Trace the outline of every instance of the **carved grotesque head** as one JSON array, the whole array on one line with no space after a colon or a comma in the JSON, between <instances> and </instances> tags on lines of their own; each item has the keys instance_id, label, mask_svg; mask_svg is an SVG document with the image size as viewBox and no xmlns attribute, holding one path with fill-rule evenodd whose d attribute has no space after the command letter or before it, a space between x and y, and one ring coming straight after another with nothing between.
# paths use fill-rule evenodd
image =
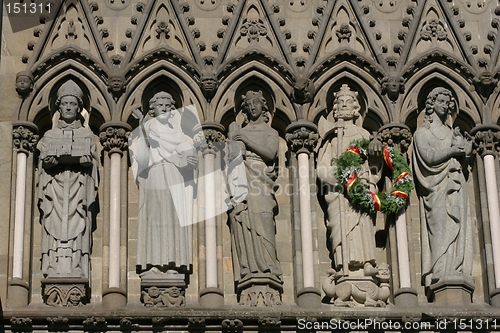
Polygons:
<instances>
[{"instance_id":1,"label":"carved grotesque head","mask_svg":"<svg viewBox=\"0 0 500 333\"><path fill-rule=\"evenodd\" d=\"M24 98L30 94L34 87L34 79L30 71L23 71L19 72L16 76L16 90L20 96Z\"/></svg>"},{"instance_id":2,"label":"carved grotesque head","mask_svg":"<svg viewBox=\"0 0 500 333\"><path fill-rule=\"evenodd\" d=\"M209 73L207 74L203 74L201 78L201 88L207 99L211 99L214 96L218 86L218 82L217 77L214 73Z\"/></svg>"},{"instance_id":3,"label":"carved grotesque head","mask_svg":"<svg viewBox=\"0 0 500 333\"><path fill-rule=\"evenodd\" d=\"M69 292L68 301L68 305L73 306L79 306L81 303L83 296L80 290L79 290L75 288Z\"/></svg>"},{"instance_id":4,"label":"carved grotesque head","mask_svg":"<svg viewBox=\"0 0 500 333\"><path fill-rule=\"evenodd\" d=\"M358 93L351 90L347 84L343 84L340 89L340 91L334 94L334 98L333 110L335 119L356 120L360 115L359 111L361 107L358 100Z\"/></svg>"},{"instance_id":5,"label":"carved grotesque head","mask_svg":"<svg viewBox=\"0 0 500 333\"><path fill-rule=\"evenodd\" d=\"M293 94L293 98L295 102L301 104L306 103L311 101L315 91L314 83L309 79L307 78L300 78L295 82Z\"/></svg>"},{"instance_id":6,"label":"carved grotesque head","mask_svg":"<svg viewBox=\"0 0 500 333\"><path fill-rule=\"evenodd\" d=\"M245 119L245 123L251 120L256 120L262 115L267 123L269 119L269 110L266 99L263 96L262 91L255 92L253 91L247 91L247 94L242 96L243 100L241 105Z\"/></svg>"},{"instance_id":7,"label":"carved grotesque head","mask_svg":"<svg viewBox=\"0 0 500 333\"><path fill-rule=\"evenodd\" d=\"M390 100L395 101L396 101L399 96L399 94L404 92L404 85L405 81L404 78L394 74L391 74L391 75L384 77L381 83L382 93L383 94L387 94Z\"/></svg>"},{"instance_id":8,"label":"carved grotesque head","mask_svg":"<svg viewBox=\"0 0 500 333\"><path fill-rule=\"evenodd\" d=\"M114 75L109 77L108 82L108 87L109 91L113 94L114 97L118 97L123 93L125 81L124 75L116 74Z\"/></svg>"}]
</instances>

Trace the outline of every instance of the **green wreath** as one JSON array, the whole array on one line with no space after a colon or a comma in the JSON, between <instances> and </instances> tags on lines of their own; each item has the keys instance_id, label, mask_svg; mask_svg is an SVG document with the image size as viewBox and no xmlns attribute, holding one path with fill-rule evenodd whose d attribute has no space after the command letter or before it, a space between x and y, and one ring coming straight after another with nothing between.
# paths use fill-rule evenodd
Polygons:
<instances>
[{"instance_id":1,"label":"green wreath","mask_svg":"<svg viewBox=\"0 0 500 333\"><path fill-rule=\"evenodd\" d=\"M362 164L367 160L369 140L364 139L362 140L355 140L350 143L349 148L336 159L331 162L337 165L337 178L342 186L347 190L347 195L352 204L359 206L362 211L370 213L377 211L381 211L386 214L395 214L402 208L406 206L410 192L414 189L414 185L408 164L402 154L391 147L383 146L383 156L386 164L392 172L392 177L394 186L391 192L382 192L377 194L369 190L368 185L362 183L356 175Z\"/></svg>"}]
</instances>

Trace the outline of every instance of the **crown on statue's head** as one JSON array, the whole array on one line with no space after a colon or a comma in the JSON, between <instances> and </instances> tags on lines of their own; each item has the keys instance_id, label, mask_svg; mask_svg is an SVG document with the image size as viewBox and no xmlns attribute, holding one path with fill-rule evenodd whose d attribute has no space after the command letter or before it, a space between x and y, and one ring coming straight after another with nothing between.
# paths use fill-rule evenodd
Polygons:
<instances>
[{"instance_id":1,"label":"crown on statue's head","mask_svg":"<svg viewBox=\"0 0 500 333\"><path fill-rule=\"evenodd\" d=\"M260 91L256 92L250 90L248 91L247 91L246 95L244 95L242 96L243 100L250 100L256 98L262 98L263 96L262 91L258 90Z\"/></svg>"},{"instance_id":2,"label":"crown on statue's head","mask_svg":"<svg viewBox=\"0 0 500 333\"><path fill-rule=\"evenodd\" d=\"M65 96L73 96L81 100L83 97L83 92L81 88L72 80L69 80L63 84L59 89L57 92L57 95L58 99L59 99Z\"/></svg>"},{"instance_id":3,"label":"crown on statue's head","mask_svg":"<svg viewBox=\"0 0 500 333\"><path fill-rule=\"evenodd\" d=\"M340 88L339 92L335 93L335 96L336 98L340 96L350 96L354 99L357 99L358 93L354 91L353 92L347 84L342 84L341 88Z\"/></svg>"}]
</instances>

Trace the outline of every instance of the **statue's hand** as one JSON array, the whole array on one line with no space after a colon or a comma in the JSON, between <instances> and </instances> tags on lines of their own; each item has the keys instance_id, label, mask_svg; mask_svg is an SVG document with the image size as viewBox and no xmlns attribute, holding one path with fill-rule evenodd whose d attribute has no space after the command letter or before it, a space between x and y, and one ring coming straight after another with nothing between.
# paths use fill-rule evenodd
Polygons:
<instances>
[{"instance_id":1,"label":"statue's hand","mask_svg":"<svg viewBox=\"0 0 500 333\"><path fill-rule=\"evenodd\" d=\"M59 163L56 157L54 156L48 156L43 159L43 164L47 167L52 167L58 164Z\"/></svg>"},{"instance_id":2,"label":"statue's hand","mask_svg":"<svg viewBox=\"0 0 500 333\"><path fill-rule=\"evenodd\" d=\"M87 167L93 166L92 165L92 156L88 155L83 155L85 156L81 156L79 162L82 166Z\"/></svg>"},{"instance_id":3,"label":"statue's hand","mask_svg":"<svg viewBox=\"0 0 500 333\"><path fill-rule=\"evenodd\" d=\"M377 136L373 136L375 137L370 141L368 148L368 152L370 156L382 156L383 147L383 143L379 140Z\"/></svg>"},{"instance_id":4,"label":"statue's hand","mask_svg":"<svg viewBox=\"0 0 500 333\"><path fill-rule=\"evenodd\" d=\"M228 137L231 141L232 140L236 141L235 136L238 136L240 133L240 128L237 124L236 122L232 122L229 126L228 131Z\"/></svg>"},{"instance_id":5,"label":"statue's hand","mask_svg":"<svg viewBox=\"0 0 500 333\"><path fill-rule=\"evenodd\" d=\"M193 167L196 167L198 164L198 157L194 155L190 155L186 157L187 164Z\"/></svg>"}]
</instances>

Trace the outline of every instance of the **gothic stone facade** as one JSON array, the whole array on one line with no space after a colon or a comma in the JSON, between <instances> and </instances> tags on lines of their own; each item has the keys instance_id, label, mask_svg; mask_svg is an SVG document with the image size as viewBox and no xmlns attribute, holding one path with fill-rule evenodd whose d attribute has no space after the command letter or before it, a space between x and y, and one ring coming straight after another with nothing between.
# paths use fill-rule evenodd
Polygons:
<instances>
[{"instance_id":1,"label":"gothic stone facade","mask_svg":"<svg viewBox=\"0 0 500 333\"><path fill-rule=\"evenodd\" d=\"M500 38L500 3L495 0L317 0L295 1L265 0L102 0L52 0L55 18L42 18L37 26L14 33L7 14L4 10L1 40L0 131L0 318L3 329L23 331L55 330L148 331L208 329L221 331L266 330L296 331L306 322L325 322L335 318L353 323L359 319L376 319L401 323L428 323L427 331L443 329L444 319L465 319L475 325L487 319L500 325L499 296L500 259L496 253L500 236L495 233L498 216L498 189L486 189L495 180L500 181L498 159L500 124ZM137 273L138 190L128 160L127 135L140 124L133 114L134 109L148 110L148 99L160 90L169 91L178 106L193 105L208 142L204 149L217 158L222 154L211 146L216 142L225 142L229 125L236 120L242 97L247 91L261 91L272 113L270 125L278 133L276 245L283 281L258 280L249 283L251 290L235 282L231 237L225 212L210 221L215 225L214 238L208 239L205 220L192 226L193 251L189 277L182 288L183 302L169 302L176 307L146 306L143 293L148 286ZM450 89L458 107L452 115L453 125L474 136L474 152L466 169L472 226L471 256L474 285L457 284L428 299L422 280L422 246L419 201L415 190L411 193L403 220L377 213L373 234L376 262L387 263L391 273L384 288L390 290L383 307L338 307L321 288L332 266L326 223L327 204L317 190L316 159L325 133L332 130L321 125L321 119L330 117L335 93L345 84L358 93L361 115L358 125L389 146L401 151L411 166L411 137L423 121L426 97L435 86ZM98 210L92 235L89 279L44 280L40 263L42 230L39 217L37 184L39 175L37 143L52 126L57 90L71 78L83 91L83 107L89 112L88 125L95 135L99 157ZM390 174L384 174L378 185L381 190L391 187ZM310 182L309 196L299 191L299 180ZM298 166L308 166L309 173L301 178ZM262 299L251 299L252 292L262 295ZM400 246L404 235L407 252Z\"/></svg>"}]
</instances>

